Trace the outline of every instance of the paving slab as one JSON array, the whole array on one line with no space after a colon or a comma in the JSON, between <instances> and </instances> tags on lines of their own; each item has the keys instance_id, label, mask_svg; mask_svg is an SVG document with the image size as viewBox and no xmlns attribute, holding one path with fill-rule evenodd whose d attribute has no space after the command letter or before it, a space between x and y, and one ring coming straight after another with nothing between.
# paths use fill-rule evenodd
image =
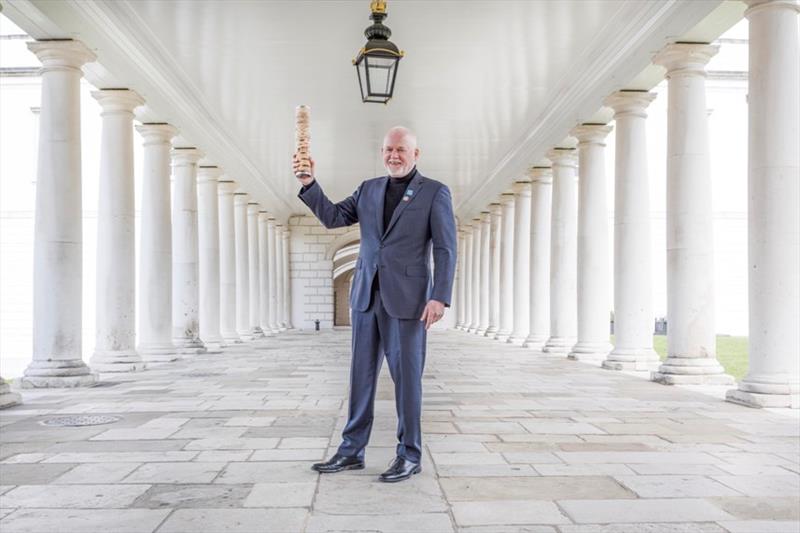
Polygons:
<instances>
[{"instance_id":1,"label":"paving slab","mask_svg":"<svg viewBox=\"0 0 800 533\"><path fill-rule=\"evenodd\" d=\"M730 515L706 500L700 499L670 499L654 498L637 500L559 500L558 504L574 522L591 524L614 523L690 522L708 522L732 519Z\"/></svg>"},{"instance_id":2,"label":"paving slab","mask_svg":"<svg viewBox=\"0 0 800 533\"><path fill-rule=\"evenodd\" d=\"M302 530L308 511L304 509L217 509L213 508L203 509L177 509L170 515L159 529L159 533L196 533L200 531L212 531L216 533L252 533L258 531L293 532Z\"/></svg>"},{"instance_id":3,"label":"paving slab","mask_svg":"<svg viewBox=\"0 0 800 533\"><path fill-rule=\"evenodd\" d=\"M0 530L4 533L41 533L45 532L74 533L153 533L171 511L169 510L132 509L19 509L0 520Z\"/></svg>"},{"instance_id":4,"label":"paving slab","mask_svg":"<svg viewBox=\"0 0 800 533\"><path fill-rule=\"evenodd\" d=\"M126 508L150 487L147 485L122 485L118 484L72 485L52 485L43 485L20 486L0 496L0 507L7 508L50 508L79 509Z\"/></svg>"},{"instance_id":5,"label":"paving slab","mask_svg":"<svg viewBox=\"0 0 800 533\"><path fill-rule=\"evenodd\" d=\"M457 525L462 526L542 524L559 524L570 523L570 521L559 509L554 503L542 501L516 500L504 500L502 501L461 502L452 503L452 511Z\"/></svg>"},{"instance_id":6,"label":"paving slab","mask_svg":"<svg viewBox=\"0 0 800 533\"><path fill-rule=\"evenodd\" d=\"M518 477L514 478L496 477L469 478L465 477L440 479L440 483L449 501L514 500L552 500L570 498L589 499L636 498L635 494L621 485L611 477L592 476L578 477Z\"/></svg>"}]
</instances>

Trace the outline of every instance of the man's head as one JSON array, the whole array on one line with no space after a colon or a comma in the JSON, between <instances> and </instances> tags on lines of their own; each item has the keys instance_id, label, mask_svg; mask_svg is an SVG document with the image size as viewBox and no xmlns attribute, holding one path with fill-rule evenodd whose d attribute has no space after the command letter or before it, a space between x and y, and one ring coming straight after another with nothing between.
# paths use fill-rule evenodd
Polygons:
<instances>
[{"instance_id":1,"label":"man's head","mask_svg":"<svg viewBox=\"0 0 800 533\"><path fill-rule=\"evenodd\" d=\"M416 164L419 156L419 150L417 147L417 139L413 132L402 126L397 126L390 129L385 136L381 152L384 165L390 177L402 177L410 173Z\"/></svg>"}]
</instances>

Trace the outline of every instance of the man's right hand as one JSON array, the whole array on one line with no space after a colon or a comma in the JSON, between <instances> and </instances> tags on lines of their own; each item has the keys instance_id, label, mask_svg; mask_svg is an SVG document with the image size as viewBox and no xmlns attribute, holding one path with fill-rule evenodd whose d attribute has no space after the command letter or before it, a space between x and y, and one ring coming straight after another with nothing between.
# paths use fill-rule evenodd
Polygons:
<instances>
[{"instance_id":1,"label":"man's right hand","mask_svg":"<svg viewBox=\"0 0 800 533\"><path fill-rule=\"evenodd\" d=\"M315 165L313 159L309 158L310 166L310 175L299 175L299 169L300 163L297 154L293 154L293 171L298 180L300 181L303 186L307 186L311 184L314 180L314 171Z\"/></svg>"}]
</instances>

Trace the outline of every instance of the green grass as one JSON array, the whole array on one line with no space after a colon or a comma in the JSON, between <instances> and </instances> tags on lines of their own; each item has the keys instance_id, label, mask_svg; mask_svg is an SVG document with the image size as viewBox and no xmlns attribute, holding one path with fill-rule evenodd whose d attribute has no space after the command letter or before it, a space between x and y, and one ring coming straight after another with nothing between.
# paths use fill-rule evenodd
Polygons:
<instances>
[{"instance_id":1,"label":"green grass","mask_svg":"<svg viewBox=\"0 0 800 533\"><path fill-rule=\"evenodd\" d=\"M725 368L726 372L734 377L738 381L744 378L748 370L748 338L737 336L717 336L717 357L721 365ZM654 335L654 349L662 360L666 358L667 350L667 338L663 335ZM612 345L615 339L612 334L611 339Z\"/></svg>"}]
</instances>

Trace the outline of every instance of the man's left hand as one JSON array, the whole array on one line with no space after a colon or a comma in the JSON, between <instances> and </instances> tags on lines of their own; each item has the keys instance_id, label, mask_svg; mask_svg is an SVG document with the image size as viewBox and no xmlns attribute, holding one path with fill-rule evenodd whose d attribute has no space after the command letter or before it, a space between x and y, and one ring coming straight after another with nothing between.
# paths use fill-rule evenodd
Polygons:
<instances>
[{"instance_id":1,"label":"man's left hand","mask_svg":"<svg viewBox=\"0 0 800 533\"><path fill-rule=\"evenodd\" d=\"M429 300L425 307L420 320L425 322L425 329L428 330L432 325L443 317L445 307L443 303L435 300Z\"/></svg>"}]
</instances>

